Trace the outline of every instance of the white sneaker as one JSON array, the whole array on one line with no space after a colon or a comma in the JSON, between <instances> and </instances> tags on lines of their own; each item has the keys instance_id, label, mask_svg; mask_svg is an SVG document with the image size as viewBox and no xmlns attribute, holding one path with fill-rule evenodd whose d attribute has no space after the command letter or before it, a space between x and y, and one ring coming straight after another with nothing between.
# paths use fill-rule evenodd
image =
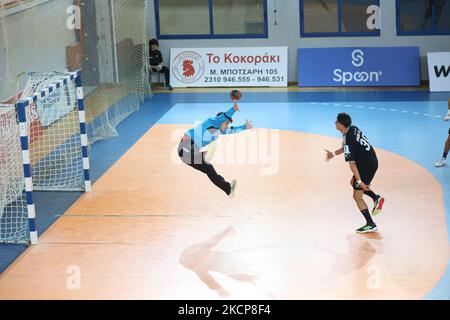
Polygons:
<instances>
[{"instance_id":1,"label":"white sneaker","mask_svg":"<svg viewBox=\"0 0 450 320\"><path fill-rule=\"evenodd\" d=\"M229 195L230 198L233 198L235 194L235 190L237 185L237 181L235 180L234 179L231 183L231 191Z\"/></svg>"},{"instance_id":2,"label":"white sneaker","mask_svg":"<svg viewBox=\"0 0 450 320\"><path fill-rule=\"evenodd\" d=\"M449 121L450 119L450 111L445 115L444 120L445 121Z\"/></svg>"},{"instance_id":3,"label":"white sneaker","mask_svg":"<svg viewBox=\"0 0 450 320\"><path fill-rule=\"evenodd\" d=\"M445 164L446 159L443 157L437 162L436 162L435 166L438 167L443 167Z\"/></svg>"}]
</instances>

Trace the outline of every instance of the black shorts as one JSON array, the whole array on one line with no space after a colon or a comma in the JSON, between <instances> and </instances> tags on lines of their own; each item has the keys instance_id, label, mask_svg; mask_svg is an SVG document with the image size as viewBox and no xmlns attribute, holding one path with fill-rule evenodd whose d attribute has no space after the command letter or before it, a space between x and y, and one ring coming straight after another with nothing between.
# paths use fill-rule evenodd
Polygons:
<instances>
[{"instance_id":1,"label":"black shorts","mask_svg":"<svg viewBox=\"0 0 450 320\"><path fill-rule=\"evenodd\" d=\"M361 180L363 183L369 186L374 178L376 173L378 169L378 163L374 163L373 165L365 167L358 167L359 175L360 173ZM353 187L356 190L361 190L361 189L356 183L356 179L357 178L353 177L354 180Z\"/></svg>"},{"instance_id":2,"label":"black shorts","mask_svg":"<svg viewBox=\"0 0 450 320\"><path fill-rule=\"evenodd\" d=\"M450 136L450 127L448 133Z\"/></svg>"}]
</instances>

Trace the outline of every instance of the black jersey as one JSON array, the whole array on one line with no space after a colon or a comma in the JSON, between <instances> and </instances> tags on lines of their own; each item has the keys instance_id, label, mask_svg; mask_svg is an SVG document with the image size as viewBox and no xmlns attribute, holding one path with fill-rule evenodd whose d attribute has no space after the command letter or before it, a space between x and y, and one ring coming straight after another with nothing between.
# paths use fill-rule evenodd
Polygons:
<instances>
[{"instance_id":1,"label":"black jersey","mask_svg":"<svg viewBox=\"0 0 450 320\"><path fill-rule=\"evenodd\" d=\"M150 48L149 55L149 62L151 66L155 66L159 65L163 63L163 59L161 51L157 50L152 51Z\"/></svg>"},{"instance_id":2,"label":"black jersey","mask_svg":"<svg viewBox=\"0 0 450 320\"><path fill-rule=\"evenodd\" d=\"M354 126L350 126L348 132L344 135L343 142L345 158L347 162L354 161L358 167L365 168L375 166L378 162L377 157L374 149L371 145L366 137L358 127Z\"/></svg>"}]
</instances>

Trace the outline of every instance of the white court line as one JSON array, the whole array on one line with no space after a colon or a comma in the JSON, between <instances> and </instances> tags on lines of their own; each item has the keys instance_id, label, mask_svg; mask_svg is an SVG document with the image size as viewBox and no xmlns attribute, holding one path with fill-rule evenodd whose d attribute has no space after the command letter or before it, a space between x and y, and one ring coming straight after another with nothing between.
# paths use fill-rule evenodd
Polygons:
<instances>
[{"instance_id":1,"label":"white court line","mask_svg":"<svg viewBox=\"0 0 450 320\"><path fill-rule=\"evenodd\" d=\"M366 106L358 105L356 106L349 104L344 105L339 103L329 104L331 103L325 103L311 102L311 104L319 104L327 106L343 106L351 108L353 107L361 109L367 108L371 110L375 110L386 111L388 110L392 112L400 112L404 114L408 114L421 115L428 117L433 117L437 119L442 119L443 117L439 115L433 115L426 113L422 113L424 114L415 111L401 110L396 109L380 108L375 107L371 106Z\"/></svg>"}]
</instances>

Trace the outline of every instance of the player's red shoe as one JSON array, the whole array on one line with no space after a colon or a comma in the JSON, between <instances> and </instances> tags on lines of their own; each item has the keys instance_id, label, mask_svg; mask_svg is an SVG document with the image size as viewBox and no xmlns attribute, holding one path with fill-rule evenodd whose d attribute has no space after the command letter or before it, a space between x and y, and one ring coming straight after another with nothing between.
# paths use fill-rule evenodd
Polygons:
<instances>
[{"instance_id":1,"label":"player's red shoe","mask_svg":"<svg viewBox=\"0 0 450 320\"><path fill-rule=\"evenodd\" d=\"M382 211L385 200L384 198L380 196L374 203L374 207L372 211L372 215L375 216L379 214Z\"/></svg>"}]
</instances>

